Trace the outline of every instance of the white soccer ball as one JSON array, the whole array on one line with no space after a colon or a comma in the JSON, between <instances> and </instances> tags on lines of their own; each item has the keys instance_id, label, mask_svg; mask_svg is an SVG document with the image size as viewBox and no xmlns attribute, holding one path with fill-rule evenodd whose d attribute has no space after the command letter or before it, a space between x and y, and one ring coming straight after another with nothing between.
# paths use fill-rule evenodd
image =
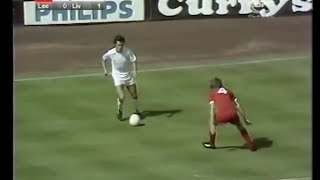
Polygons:
<instances>
[{"instance_id":1,"label":"white soccer ball","mask_svg":"<svg viewBox=\"0 0 320 180\"><path fill-rule=\"evenodd\" d=\"M139 124L141 120L140 116L136 114L132 114L129 119L129 122L131 126L135 126L139 125Z\"/></svg>"}]
</instances>

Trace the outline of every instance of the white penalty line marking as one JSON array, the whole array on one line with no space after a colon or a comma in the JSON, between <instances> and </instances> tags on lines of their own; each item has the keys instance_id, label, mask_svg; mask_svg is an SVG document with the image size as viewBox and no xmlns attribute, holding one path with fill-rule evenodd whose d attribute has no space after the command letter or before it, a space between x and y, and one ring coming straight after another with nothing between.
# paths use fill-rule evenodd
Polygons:
<instances>
[{"instance_id":1,"label":"white penalty line marking","mask_svg":"<svg viewBox=\"0 0 320 180\"><path fill-rule=\"evenodd\" d=\"M278 179L281 180L310 180L313 178L309 177L302 177L300 178L292 178Z\"/></svg>"},{"instance_id":2,"label":"white penalty line marking","mask_svg":"<svg viewBox=\"0 0 320 180\"><path fill-rule=\"evenodd\" d=\"M238 65L253 64L264 63L280 61L295 60L300 60L304 58L308 58L311 56L293 56L295 57L280 58L276 58L264 60L258 60L246 61L229 63L217 64L197 65L183 66L163 68L159 68L142 70L138 71L139 72L147 72L166 71L176 70L187 69L203 68L208 67L218 67L225 66ZM45 80L63 79L68 78L75 78L86 77L99 76L103 76L103 73L92 73L90 74L84 74L60 76L47 77L29 78L19 79L15 79L14 82L30 81Z\"/></svg>"}]
</instances>

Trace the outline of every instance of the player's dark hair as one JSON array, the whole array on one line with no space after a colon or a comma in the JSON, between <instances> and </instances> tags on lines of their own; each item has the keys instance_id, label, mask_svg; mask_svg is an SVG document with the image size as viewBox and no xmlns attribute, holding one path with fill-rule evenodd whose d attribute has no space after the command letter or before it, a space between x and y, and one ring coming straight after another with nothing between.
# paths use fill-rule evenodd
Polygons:
<instances>
[{"instance_id":1,"label":"player's dark hair","mask_svg":"<svg viewBox=\"0 0 320 180\"><path fill-rule=\"evenodd\" d=\"M216 88L220 88L224 86L223 85L222 80L216 77L214 79L210 80L210 88L212 89Z\"/></svg>"},{"instance_id":2,"label":"player's dark hair","mask_svg":"<svg viewBox=\"0 0 320 180\"><path fill-rule=\"evenodd\" d=\"M125 42L125 38L121 35L116 35L114 38L113 42L115 45L117 41L124 43Z\"/></svg>"}]
</instances>

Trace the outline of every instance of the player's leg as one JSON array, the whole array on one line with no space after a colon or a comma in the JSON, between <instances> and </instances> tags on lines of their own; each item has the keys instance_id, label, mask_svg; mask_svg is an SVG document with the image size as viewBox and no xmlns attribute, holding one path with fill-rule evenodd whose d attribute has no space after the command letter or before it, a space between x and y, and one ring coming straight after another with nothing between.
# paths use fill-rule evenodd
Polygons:
<instances>
[{"instance_id":1,"label":"player's leg","mask_svg":"<svg viewBox=\"0 0 320 180\"><path fill-rule=\"evenodd\" d=\"M127 86L127 88L131 96L134 101L135 107L135 113L139 113L138 114L140 113L138 103L138 96L137 87L136 83L132 84L131 84Z\"/></svg>"},{"instance_id":2,"label":"player's leg","mask_svg":"<svg viewBox=\"0 0 320 180\"><path fill-rule=\"evenodd\" d=\"M219 125L215 122L213 121L215 120L210 120L209 123L209 142L203 142L203 146L206 148L208 148L215 149L216 147L216 141L217 129L217 125Z\"/></svg>"},{"instance_id":3,"label":"player's leg","mask_svg":"<svg viewBox=\"0 0 320 180\"><path fill-rule=\"evenodd\" d=\"M216 146L216 139L217 131L217 127L215 123L216 122L211 121L210 123L209 121L210 129L209 134L210 140L210 144L212 147L213 148L217 147Z\"/></svg>"},{"instance_id":4,"label":"player's leg","mask_svg":"<svg viewBox=\"0 0 320 180\"><path fill-rule=\"evenodd\" d=\"M240 118L236 119L234 123L233 123L237 128L241 134L243 138L244 138L248 145L248 147L251 151L255 151L256 149L256 147L252 139L247 130L240 121L239 119Z\"/></svg>"},{"instance_id":5,"label":"player's leg","mask_svg":"<svg viewBox=\"0 0 320 180\"><path fill-rule=\"evenodd\" d=\"M125 98L124 89L124 85L121 84L121 85L116 86L117 94L118 94L117 103L118 108L117 111L117 118L120 120L122 120L123 116L123 106Z\"/></svg>"}]
</instances>

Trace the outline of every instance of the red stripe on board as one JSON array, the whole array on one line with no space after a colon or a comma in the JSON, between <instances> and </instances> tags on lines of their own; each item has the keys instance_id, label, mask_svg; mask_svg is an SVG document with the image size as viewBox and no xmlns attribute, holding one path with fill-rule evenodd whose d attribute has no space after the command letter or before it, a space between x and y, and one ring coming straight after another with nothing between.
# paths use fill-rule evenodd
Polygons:
<instances>
[{"instance_id":1,"label":"red stripe on board","mask_svg":"<svg viewBox=\"0 0 320 180\"><path fill-rule=\"evenodd\" d=\"M38 3L52 3L54 1L52 0L34 0Z\"/></svg>"}]
</instances>

